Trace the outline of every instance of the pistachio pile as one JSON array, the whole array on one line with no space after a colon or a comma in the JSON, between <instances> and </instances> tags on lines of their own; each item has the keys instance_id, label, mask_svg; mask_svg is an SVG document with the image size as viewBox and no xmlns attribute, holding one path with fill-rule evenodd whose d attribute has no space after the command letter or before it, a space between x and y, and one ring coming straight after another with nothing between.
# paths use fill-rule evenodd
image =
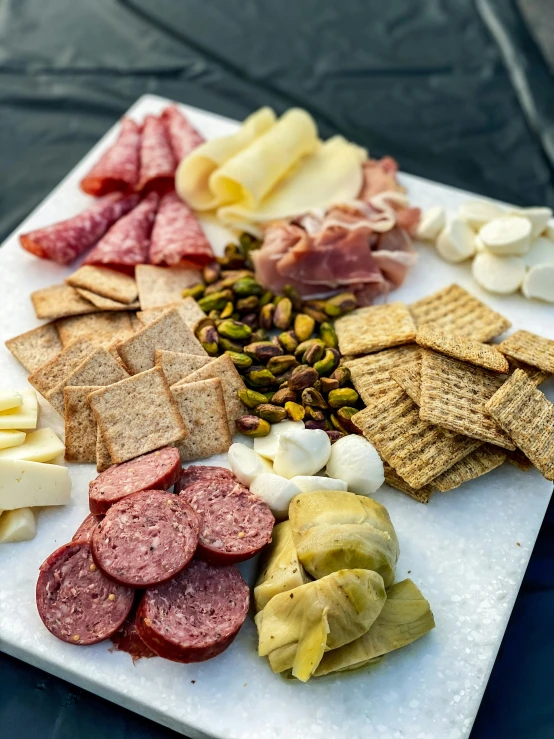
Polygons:
<instances>
[{"instance_id":1,"label":"pistachio pile","mask_svg":"<svg viewBox=\"0 0 554 739\"><path fill-rule=\"evenodd\" d=\"M303 301L294 288L287 286L282 297L265 290L255 278L249 253L261 244L248 234L242 234L238 244L229 244L225 249L225 255L203 269L203 283L183 291L183 297L192 296L207 315L196 328L197 337L209 356L229 355L247 387L238 393L241 400L253 413L241 417L236 424L244 435L256 437L268 435L271 424L286 419L303 420L306 428L325 430L333 442L349 433L360 433L350 418L361 409L358 394L350 382L350 370L339 365L341 357L332 320L356 308L356 297L350 293L343 293L324 300Z\"/></svg>"}]
</instances>

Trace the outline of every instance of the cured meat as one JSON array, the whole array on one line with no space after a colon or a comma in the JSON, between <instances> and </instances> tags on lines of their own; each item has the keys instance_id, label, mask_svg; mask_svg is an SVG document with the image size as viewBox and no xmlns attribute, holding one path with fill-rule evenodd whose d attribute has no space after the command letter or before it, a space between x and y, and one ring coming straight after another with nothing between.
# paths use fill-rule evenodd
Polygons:
<instances>
[{"instance_id":1,"label":"cured meat","mask_svg":"<svg viewBox=\"0 0 554 739\"><path fill-rule=\"evenodd\" d=\"M140 198L135 194L112 193L104 197L83 212L71 218L19 236L20 243L23 248L37 257L54 261L60 264L69 264L95 244L115 222L135 207Z\"/></svg>"},{"instance_id":2,"label":"cured meat","mask_svg":"<svg viewBox=\"0 0 554 739\"><path fill-rule=\"evenodd\" d=\"M116 190L133 191L138 181L140 163L139 158L141 135L140 126L129 118L122 118L120 130L116 141L105 153L80 183L82 190L94 196L99 196Z\"/></svg>"},{"instance_id":3,"label":"cured meat","mask_svg":"<svg viewBox=\"0 0 554 739\"><path fill-rule=\"evenodd\" d=\"M129 213L113 225L88 256L84 264L105 265L131 272L137 264L147 263L151 232L160 197L155 193L151 193Z\"/></svg>"},{"instance_id":4,"label":"cured meat","mask_svg":"<svg viewBox=\"0 0 554 739\"><path fill-rule=\"evenodd\" d=\"M111 638L114 650L128 653L132 657L133 663L142 658L150 659L148 658L159 656L145 644L140 637L137 629L135 619L131 614L123 623Z\"/></svg>"},{"instance_id":5,"label":"cured meat","mask_svg":"<svg viewBox=\"0 0 554 739\"><path fill-rule=\"evenodd\" d=\"M218 565L238 563L252 557L266 544L270 542L275 520L267 504L238 482L231 480L214 479L210 481L201 481L187 487L179 494L180 498L185 499L197 513L200 519L200 530L197 556L212 564Z\"/></svg>"},{"instance_id":6,"label":"cured meat","mask_svg":"<svg viewBox=\"0 0 554 739\"><path fill-rule=\"evenodd\" d=\"M197 131L186 117L176 106L172 105L164 109L161 116L162 120L165 124L173 153L178 163L187 156L192 150L205 141L204 137Z\"/></svg>"},{"instance_id":7,"label":"cured meat","mask_svg":"<svg viewBox=\"0 0 554 739\"><path fill-rule=\"evenodd\" d=\"M150 115L146 115L143 125L140 152L140 171L137 191L149 191L154 190L160 193L173 189L176 166L176 160L171 147L167 130L161 118Z\"/></svg>"},{"instance_id":8,"label":"cured meat","mask_svg":"<svg viewBox=\"0 0 554 739\"><path fill-rule=\"evenodd\" d=\"M369 159L362 164L363 180L362 187L359 196L361 200L368 201L375 195L387 191L403 191L402 186L397 182L398 164L391 156L386 156L379 160Z\"/></svg>"},{"instance_id":9,"label":"cured meat","mask_svg":"<svg viewBox=\"0 0 554 739\"><path fill-rule=\"evenodd\" d=\"M144 643L160 656L173 661L184 663L205 661L220 654L231 644L245 620L249 605L249 588L235 567L215 567L200 561L193 561L188 568L166 583L147 590L139 606L136 621L138 633Z\"/></svg>"},{"instance_id":10,"label":"cured meat","mask_svg":"<svg viewBox=\"0 0 554 739\"><path fill-rule=\"evenodd\" d=\"M131 494L148 489L167 490L178 480L182 470L179 452L176 448L168 447L146 454L121 464L114 465L103 472L94 480L89 483L89 506L92 514L104 514L115 503Z\"/></svg>"},{"instance_id":11,"label":"cured meat","mask_svg":"<svg viewBox=\"0 0 554 739\"><path fill-rule=\"evenodd\" d=\"M48 630L55 636L63 641L78 645L87 645L99 642L109 637L120 627L132 608L134 597L134 591L107 578L95 565L92 558L89 544L85 542L72 542L61 547L48 557L41 566L36 588L36 600L39 616Z\"/></svg>"},{"instance_id":12,"label":"cured meat","mask_svg":"<svg viewBox=\"0 0 554 739\"><path fill-rule=\"evenodd\" d=\"M73 536L71 542L80 541L90 542L93 530L104 517L101 515L94 515L91 513L86 517Z\"/></svg>"},{"instance_id":13,"label":"cured meat","mask_svg":"<svg viewBox=\"0 0 554 739\"><path fill-rule=\"evenodd\" d=\"M199 518L183 497L155 490L148 490L129 495L111 507L93 533L91 541L91 550L96 565L115 581L136 588L144 588L164 581L172 577L187 565L196 550L199 531Z\"/></svg>"},{"instance_id":14,"label":"cured meat","mask_svg":"<svg viewBox=\"0 0 554 739\"><path fill-rule=\"evenodd\" d=\"M417 256L410 237L404 229L397 226L388 232L381 234L372 253L374 259L391 289L395 289L402 285L408 271L417 261Z\"/></svg>"},{"instance_id":15,"label":"cured meat","mask_svg":"<svg viewBox=\"0 0 554 739\"><path fill-rule=\"evenodd\" d=\"M215 256L197 218L190 208L179 198L175 192L171 192L164 195L161 200L153 228L149 255L149 259L152 264L168 266L189 266L202 267L214 260Z\"/></svg>"},{"instance_id":16,"label":"cured meat","mask_svg":"<svg viewBox=\"0 0 554 739\"><path fill-rule=\"evenodd\" d=\"M231 480L237 482L235 477L231 470L217 466L197 465L192 465L183 470L182 474L176 487L176 492L181 492L186 488L200 481L213 481L218 480L227 481Z\"/></svg>"}]
</instances>

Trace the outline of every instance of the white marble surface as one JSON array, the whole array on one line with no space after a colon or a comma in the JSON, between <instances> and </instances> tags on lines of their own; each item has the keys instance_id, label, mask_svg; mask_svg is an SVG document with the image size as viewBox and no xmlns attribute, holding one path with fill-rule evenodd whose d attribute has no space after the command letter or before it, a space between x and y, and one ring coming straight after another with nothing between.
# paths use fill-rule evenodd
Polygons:
<instances>
[{"instance_id":1,"label":"white marble surface","mask_svg":"<svg viewBox=\"0 0 554 739\"><path fill-rule=\"evenodd\" d=\"M410 575L431 602L438 627L424 639L386 658L376 668L299 684L273 676L266 662L256 656L255 629L250 617L230 650L214 660L200 665L178 665L160 659L144 660L134 665L126 653L109 653L109 643L79 648L59 642L45 630L35 610L34 591L38 567L51 551L68 540L87 512L87 483L96 474L92 466L70 465L73 482L72 505L39 512L37 537L31 542L0 546L0 649L196 739L205 736L242 739L318 739L465 739L469 734L553 488L537 471L523 473L508 464L458 491L436 496L427 507L383 486L375 496L388 507L403 549L397 571L398 580ZM554 308L518 297L495 298L482 294L473 282L467 266L449 266L437 258L430 247L422 246L420 261L394 299L411 301L456 280L508 316L514 325L554 337ZM0 321L0 341L37 325L27 293L61 280L68 270L32 257L19 248L15 233L0 250L0 289L4 309ZM24 231L77 213L89 199L76 186L100 150L114 137L111 131L20 228ZM452 211L469 194L413 177L403 176L413 202L424 207L440 203ZM0 352L0 386L24 386L27 375L2 345ZM209 137L233 130L234 122L189 108L190 117ZM131 109L138 117L161 108L166 101L146 95ZM41 425L59 424L59 418L52 410L42 412ZM223 234L209 226L208 233L219 243ZM252 579L252 563L242 569Z\"/></svg>"}]
</instances>

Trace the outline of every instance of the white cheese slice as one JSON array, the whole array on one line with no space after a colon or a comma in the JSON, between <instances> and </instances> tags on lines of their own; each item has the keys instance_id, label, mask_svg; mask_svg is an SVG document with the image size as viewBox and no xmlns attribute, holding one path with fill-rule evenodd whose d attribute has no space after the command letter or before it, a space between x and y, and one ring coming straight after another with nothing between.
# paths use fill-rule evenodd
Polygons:
<instances>
[{"instance_id":1,"label":"white cheese slice","mask_svg":"<svg viewBox=\"0 0 554 739\"><path fill-rule=\"evenodd\" d=\"M29 540L33 539L36 533L36 524L34 512L27 507L4 512L0 517L0 543L9 543Z\"/></svg>"},{"instance_id":2,"label":"white cheese slice","mask_svg":"<svg viewBox=\"0 0 554 739\"><path fill-rule=\"evenodd\" d=\"M63 505L69 503L71 490L71 480L67 468L59 466L24 460L14 460L0 459L0 508L4 510L11 510L24 507Z\"/></svg>"},{"instance_id":3,"label":"white cheese slice","mask_svg":"<svg viewBox=\"0 0 554 739\"><path fill-rule=\"evenodd\" d=\"M12 430L0 430L0 451L11 447L15 447L24 443L26 437L26 433L22 431Z\"/></svg>"},{"instance_id":4,"label":"white cheese slice","mask_svg":"<svg viewBox=\"0 0 554 739\"><path fill-rule=\"evenodd\" d=\"M21 393L16 391L0 390L0 411L2 411L20 407L23 403L23 399Z\"/></svg>"},{"instance_id":5,"label":"white cheese slice","mask_svg":"<svg viewBox=\"0 0 554 739\"><path fill-rule=\"evenodd\" d=\"M522 291L526 298L535 298L554 303L554 263L533 266L526 275L522 285Z\"/></svg>"},{"instance_id":6,"label":"white cheese slice","mask_svg":"<svg viewBox=\"0 0 554 739\"><path fill-rule=\"evenodd\" d=\"M458 218L467 222L473 229L478 230L489 221L500 216L504 215L504 211L500 206L485 200L471 200L463 204L458 208L457 215Z\"/></svg>"},{"instance_id":7,"label":"white cheese slice","mask_svg":"<svg viewBox=\"0 0 554 739\"><path fill-rule=\"evenodd\" d=\"M481 252L475 258L472 265L472 272L475 279L484 289L497 294L508 294L516 292L521 285L525 276L525 265L522 259L517 257L505 257L497 256L488 252Z\"/></svg>"},{"instance_id":8,"label":"white cheese slice","mask_svg":"<svg viewBox=\"0 0 554 739\"><path fill-rule=\"evenodd\" d=\"M37 396L35 390L31 389L25 389L21 391L22 401L22 406L0 412L0 429L13 429L20 430L35 429L37 424L38 408Z\"/></svg>"},{"instance_id":9,"label":"white cheese slice","mask_svg":"<svg viewBox=\"0 0 554 739\"><path fill-rule=\"evenodd\" d=\"M504 216L490 221L480 229L479 236L486 248L491 252L499 256L522 256L528 252L531 244L532 232L532 226L529 219L517 216Z\"/></svg>"},{"instance_id":10,"label":"white cheese slice","mask_svg":"<svg viewBox=\"0 0 554 739\"><path fill-rule=\"evenodd\" d=\"M453 219L441 232L436 242L436 248L442 258L449 262L456 263L463 261L474 255L476 250L475 239L475 234L465 221L457 219Z\"/></svg>"},{"instance_id":11,"label":"white cheese slice","mask_svg":"<svg viewBox=\"0 0 554 739\"><path fill-rule=\"evenodd\" d=\"M0 450L0 459L25 460L39 462L49 462L65 452L65 446L52 429L44 428L28 433L24 442L19 446L8 449Z\"/></svg>"},{"instance_id":12,"label":"white cheese slice","mask_svg":"<svg viewBox=\"0 0 554 739\"><path fill-rule=\"evenodd\" d=\"M434 241L446 224L446 216L444 208L440 206L434 206L423 212L418 226L416 232L416 238L425 241Z\"/></svg>"},{"instance_id":13,"label":"white cheese slice","mask_svg":"<svg viewBox=\"0 0 554 739\"><path fill-rule=\"evenodd\" d=\"M525 264L529 267L545 264L554 264L554 241L548 238L540 237L532 243L529 251L523 258Z\"/></svg>"},{"instance_id":14,"label":"white cheese slice","mask_svg":"<svg viewBox=\"0 0 554 739\"><path fill-rule=\"evenodd\" d=\"M530 207L526 208L516 208L510 209L509 213L518 216L528 219L532 225L531 239L533 240L543 233L547 227L549 219L552 217L553 213L552 209L545 207Z\"/></svg>"}]
</instances>

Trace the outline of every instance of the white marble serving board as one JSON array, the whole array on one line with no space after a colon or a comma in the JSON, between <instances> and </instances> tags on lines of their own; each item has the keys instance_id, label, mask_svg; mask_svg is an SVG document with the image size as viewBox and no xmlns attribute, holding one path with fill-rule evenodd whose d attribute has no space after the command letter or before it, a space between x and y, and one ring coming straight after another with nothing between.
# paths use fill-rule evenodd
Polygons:
<instances>
[{"instance_id":1,"label":"white marble serving board","mask_svg":"<svg viewBox=\"0 0 554 739\"><path fill-rule=\"evenodd\" d=\"M44 629L35 607L34 592L38 567L51 551L68 541L88 511L87 486L96 473L92 465L69 465L74 487L70 506L40 510L37 534L33 541L0 546L0 646L2 650L195 739L207 736L228 739L464 739L469 735L553 488L536 470L524 473L508 464L458 491L435 496L427 507L385 486L374 496L388 507L403 550L397 568L397 580L410 576L429 599L436 619L436 629L422 640L391 655L373 669L300 683L273 676L266 661L256 656L256 630L250 616L233 645L222 656L201 665L180 665L156 658L133 664L127 653L110 653L110 642L81 648L59 642ZM18 246L17 234L67 217L82 210L91 200L78 189L79 180L116 135L113 128L9 239L0 250L0 294L2 299L0 378L1 387L20 387L26 385L26 373L3 346L4 340L38 325L29 298L30 291L62 281L71 270L33 257ZM515 328L526 328L554 339L554 308L516 296L501 298L484 294L473 281L468 266L451 266L438 258L431 247L421 246L419 263L393 298L410 302L456 280L510 318ZM470 194L408 175L401 177L415 206L442 205L452 212ZM238 123L194 108L184 108L194 124L209 138L234 131ZM169 101L145 95L129 111L139 121L146 113L156 113ZM41 422L63 431L58 415L44 403ZM216 227L207 226L208 235L221 247L226 234ZM242 569L252 583L252 563ZM225 463L221 457L209 462Z\"/></svg>"}]
</instances>

